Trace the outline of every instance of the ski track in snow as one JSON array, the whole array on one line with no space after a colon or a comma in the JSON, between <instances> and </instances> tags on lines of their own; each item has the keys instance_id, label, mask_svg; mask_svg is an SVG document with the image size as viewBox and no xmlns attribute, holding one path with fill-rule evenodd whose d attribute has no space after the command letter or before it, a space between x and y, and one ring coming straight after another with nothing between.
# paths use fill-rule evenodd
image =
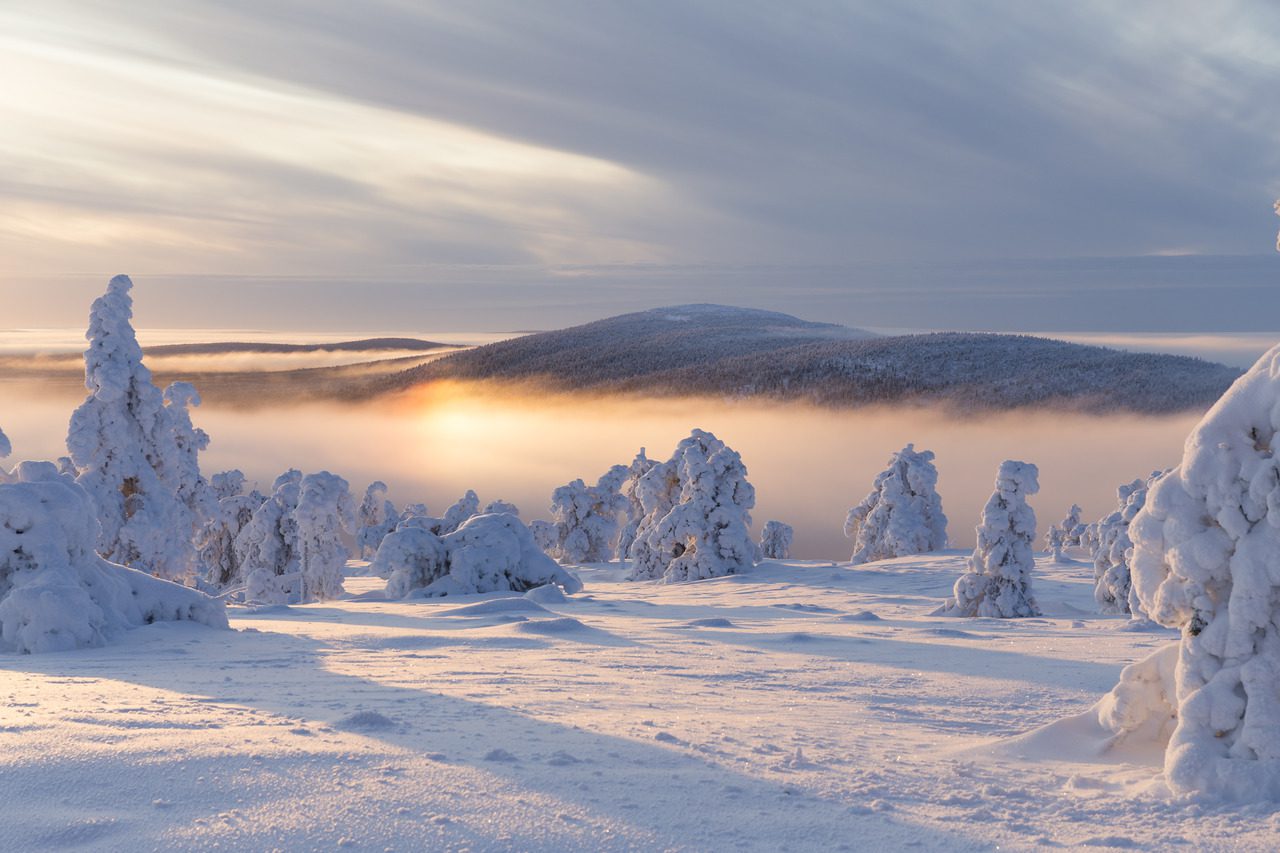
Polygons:
<instances>
[{"instance_id":1,"label":"ski track in snow","mask_svg":"<svg viewBox=\"0 0 1280 853\"><path fill-rule=\"evenodd\" d=\"M585 592L562 601L495 595L386 602L377 578L348 577L349 600L281 609L231 609L232 634L183 623L151 624L107 649L0 659L0 819L7 849L136 851L187 847L264 850L796 850L1275 849L1280 813L1174 802L1159 783L1160 754L1093 757L1087 744L1062 741L1057 756L1020 756L1007 738L1087 709L1117 682L1120 668L1173 638L1172 632L1125 632L1122 618L1092 615L1092 568L1082 563L1039 561L1034 587L1046 617L1018 620L929 617L963 569L964 556L952 552L854 567L799 562L765 563L746 575L680 585L623 582L619 566L583 568Z\"/></svg>"}]
</instances>

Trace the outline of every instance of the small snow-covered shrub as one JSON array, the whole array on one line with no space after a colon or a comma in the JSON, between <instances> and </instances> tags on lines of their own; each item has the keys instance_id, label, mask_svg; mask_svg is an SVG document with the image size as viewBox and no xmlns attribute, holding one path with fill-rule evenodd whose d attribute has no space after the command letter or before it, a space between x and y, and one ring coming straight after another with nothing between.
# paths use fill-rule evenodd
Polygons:
<instances>
[{"instance_id":1,"label":"small snow-covered shrub","mask_svg":"<svg viewBox=\"0 0 1280 853\"><path fill-rule=\"evenodd\" d=\"M936 487L938 475L932 451L916 452L912 443L891 455L886 469L875 477L872 491L856 506L849 511L844 528L846 535L854 539L854 550L850 561L855 564L938 550L945 547L947 522Z\"/></svg>"},{"instance_id":2,"label":"small snow-covered shrub","mask_svg":"<svg viewBox=\"0 0 1280 853\"><path fill-rule=\"evenodd\" d=\"M356 544L358 555L364 559L370 559L376 552L383 538L398 526L399 514L391 501L386 499L387 485L381 481L375 481L368 486L357 514Z\"/></svg>"},{"instance_id":3,"label":"small snow-covered shrub","mask_svg":"<svg viewBox=\"0 0 1280 853\"><path fill-rule=\"evenodd\" d=\"M0 485L0 651L26 653L61 651L104 644L117 638L124 630L163 620L189 620L224 628L228 626L222 603L201 593L104 560L95 551L99 526L91 498L82 488L60 475L52 463L18 466L18 482Z\"/></svg>"},{"instance_id":4,"label":"small snow-covered shrub","mask_svg":"<svg viewBox=\"0 0 1280 853\"><path fill-rule=\"evenodd\" d=\"M246 483L246 478L243 472L237 469L233 469L212 475L209 479L209 486L218 500L244 494Z\"/></svg>"},{"instance_id":5,"label":"small snow-covered shrub","mask_svg":"<svg viewBox=\"0 0 1280 853\"><path fill-rule=\"evenodd\" d=\"M1166 746L1177 723L1176 687L1177 643L1170 643L1147 657L1127 666L1121 671L1119 684L1096 705L1099 723L1114 736L1114 743L1125 741L1141 741Z\"/></svg>"},{"instance_id":6,"label":"small snow-covered shrub","mask_svg":"<svg viewBox=\"0 0 1280 853\"><path fill-rule=\"evenodd\" d=\"M456 530L471 517L479 514L479 498L474 490L469 490L457 502L447 509L440 520L439 531L441 535L451 533Z\"/></svg>"},{"instance_id":7,"label":"small snow-covered shrub","mask_svg":"<svg viewBox=\"0 0 1280 853\"><path fill-rule=\"evenodd\" d=\"M789 559L793 537L793 529L790 525L777 521L770 520L763 526L760 542L760 551L763 559Z\"/></svg>"},{"instance_id":8,"label":"small snow-covered shrub","mask_svg":"<svg viewBox=\"0 0 1280 853\"><path fill-rule=\"evenodd\" d=\"M272 495L257 508L249 521L236 536L233 546L246 584L245 601L263 604L287 604L301 592L301 586L297 523L294 513L299 500L302 475L300 471L290 470L275 480Z\"/></svg>"},{"instance_id":9,"label":"small snow-covered shrub","mask_svg":"<svg viewBox=\"0 0 1280 853\"><path fill-rule=\"evenodd\" d=\"M520 513L519 509L515 504L499 499L492 501L486 505L480 514L507 514L519 517Z\"/></svg>"},{"instance_id":10,"label":"small snow-covered shrub","mask_svg":"<svg viewBox=\"0 0 1280 853\"><path fill-rule=\"evenodd\" d=\"M999 468L994 492L984 508L977 532L977 544L969 560L969 571L956 581L953 598L940 610L941 615L1007 618L1038 616L1040 612L1031 589L1031 574L1034 567L1035 514L1026 501L1027 496L1038 492L1038 469L1034 464L1007 460Z\"/></svg>"},{"instance_id":11,"label":"small snow-covered shrub","mask_svg":"<svg viewBox=\"0 0 1280 853\"><path fill-rule=\"evenodd\" d=\"M1176 677L1177 725L1165 754L1165 779L1176 795L1196 794L1233 801L1280 800L1280 597L1280 577L1277 573L1280 535L1280 349L1270 350L1223 395L1188 436L1181 464L1152 484L1143 507L1130 522L1132 584L1149 619L1182 631Z\"/></svg>"},{"instance_id":12,"label":"small snow-covered shrub","mask_svg":"<svg viewBox=\"0 0 1280 853\"><path fill-rule=\"evenodd\" d=\"M554 523L543 520L534 520L528 525L535 542L542 551L550 556L558 551L559 543L559 528Z\"/></svg>"},{"instance_id":13,"label":"small snow-covered shrub","mask_svg":"<svg viewBox=\"0 0 1280 853\"><path fill-rule=\"evenodd\" d=\"M580 580L542 552L529 530L517 517L507 514L473 516L456 531L440 537L424 528L401 528L385 538L372 564L375 573L388 578L387 593L389 597L402 598L418 590L425 596L437 596L506 591L523 591L548 584L560 586L569 594L582 589Z\"/></svg>"},{"instance_id":14,"label":"small snow-covered shrub","mask_svg":"<svg viewBox=\"0 0 1280 853\"><path fill-rule=\"evenodd\" d=\"M1081 535L1086 528L1080 521L1082 510L1078 505L1072 504L1063 520L1057 524L1050 527L1046 534L1045 539L1046 548L1051 551L1054 561L1063 561L1063 550L1068 547L1079 546L1081 542Z\"/></svg>"},{"instance_id":15,"label":"small snow-covered shrub","mask_svg":"<svg viewBox=\"0 0 1280 853\"><path fill-rule=\"evenodd\" d=\"M670 583L725 576L751 567L757 550L748 530L756 496L740 456L711 433L696 429L680 442L670 460L652 467L635 486L645 514L637 530L630 576L631 580L660 579Z\"/></svg>"},{"instance_id":16,"label":"small snow-covered shrub","mask_svg":"<svg viewBox=\"0 0 1280 853\"><path fill-rule=\"evenodd\" d=\"M625 466L616 465L600 477L596 485L588 486L580 478L554 490L551 503L552 517L558 532L558 543L553 553L570 563L607 562L614 557L614 547L619 535L619 514L625 512L630 503L620 490L629 472Z\"/></svg>"},{"instance_id":17,"label":"small snow-covered shrub","mask_svg":"<svg viewBox=\"0 0 1280 853\"><path fill-rule=\"evenodd\" d=\"M1129 534L1129 526L1144 504L1150 486L1162 473L1154 472L1148 480L1137 479L1117 489L1118 509L1093 525L1092 541L1096 542L1093 553L1095 576L1095 598L1103 614L1131 614L1137 618L1143 617L1142 607L1132 586L1129 562L1132 544Z\"/></svg>"}]
</instances>

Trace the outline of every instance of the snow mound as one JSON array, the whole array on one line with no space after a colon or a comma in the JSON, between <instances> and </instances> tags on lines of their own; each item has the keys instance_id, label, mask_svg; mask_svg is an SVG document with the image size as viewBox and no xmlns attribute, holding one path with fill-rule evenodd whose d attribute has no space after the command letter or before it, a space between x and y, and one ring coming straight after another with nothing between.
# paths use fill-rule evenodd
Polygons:
<instances>
[{"instance_id":1,"label":"snow mound","mask_svg":"<svg viewBox=\"0 0 1280 853\"><path fill-rule=\"evenodd\" d=\"M523 622L515 626L516 630L522 633L528 633L544 635L555 635L592 632L596 630L569 616L549 619Z\"/></svg>"},{"instance_id":2,"label":"snow mound","mask_svg":"<svg viewBox=\"0 0 1280 853\"><path fill-rule=\"evenodd\" d=\"M434 615L457 617L469 617L526 613L550 614L548 610L535 602L523 597L510 597L485 601L440 612Z\"/></svg>"},{"instance_id":3,"label":"snow mound","mask_svg":"<svg viewBox=\"0 0 1280 853\"><path fill-rule=\"evenodd\" d=\"M397 728L396 722L380 713L366 710L350 714L334 722L331 727L341 730L358 732L365 731L382 731Z\"/></svg>"},{"instance_id":4,"label":"snow mound","mask_svg":"<svg viewBox=\"0 0 1280 853\"><path fill-rule=\"evenodd\" d=\"M571 601L557 585L549 584L529 590L524 594L524 598L531 602L542 604L564 604Z\"/></svg>"},{"instance_id":5,"label":"snow mound","mask_svg":"<svg viewBox=\"0 0 1280 853\"><path fill-rule=\"evenodd\" d=\"M689 628L733 628L738 627L728 619L720 617L711 617L691 620L678 627Z\"/></svg>"},{"instance_id":6,"label":"snow mound","mask_svg":"<svg viewBox=\"0 0 1280 853\"><path fill-rule=\"evenodd\" d=\"M882 617L869 610L864 610L851 614L846 614L836 617L836 621L845 622L874 622L883 621Z\"/></svg>"},{"instance_id":7,"label":"snow mound","mask_svg":"<svg viewBox=\"0 0 1280 853\"><path fill-rule=\"evenodd\" d=\"M54 652L103 645L119 637L125 630L158 621L189 620L220 628L228 627L223 604L199 592L108 562L95 552L99 527L90 497L82 488L42 466L19 466L19 482L0 485L0 651L24 653Z\"/></svg>"}]
</instances>

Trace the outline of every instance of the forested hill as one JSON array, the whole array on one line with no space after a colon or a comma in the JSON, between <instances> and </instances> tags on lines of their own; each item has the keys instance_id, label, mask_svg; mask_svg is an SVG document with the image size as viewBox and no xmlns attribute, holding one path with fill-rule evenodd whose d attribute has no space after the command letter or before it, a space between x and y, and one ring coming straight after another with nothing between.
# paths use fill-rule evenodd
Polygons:
<instances>
[{"instance_id":1,"label":"forested hill","mask_svg":"<svg viewBox=\"0 0 1280 853\"><path fill-rule=\"evenodd\" d=\"M392 391L440 380L489 380L534 383L557 390L744 397L807 401L826 406L855 407L882 403L939 404L971 412L1037 406L1095 412L1166 413L1207 408L1241 372L1236 369L1190 357L1126 352L1024 335L945 333L883 337L837 325L807 322L785 314L697 304L623 315L558 331L535 334L466 351L378 380L377 391Z\"/></svg>"}]
</instances>

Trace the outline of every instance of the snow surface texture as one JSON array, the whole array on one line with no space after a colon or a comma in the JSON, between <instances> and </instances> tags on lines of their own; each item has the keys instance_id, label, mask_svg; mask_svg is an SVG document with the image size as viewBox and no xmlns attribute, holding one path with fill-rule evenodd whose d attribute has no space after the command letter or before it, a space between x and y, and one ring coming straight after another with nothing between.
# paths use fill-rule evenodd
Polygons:
<instances>
[{"instance_id":1,"label":"snow surface texture","mask_svg":"<svg viewBox=\"0 0 1280 853\"><path fill-rule=\"evenodd\" d=\"M1099 751L1115 734L1097 725L1096 741L1063 731L1039 750L1003 748L1014 736L1090 708L1118 682L1122 668L1174 639L1172 631L1131 632L1125 619L1095 613L1091 568L1038 559L1035 584L1044 619L966 622L926 615L964 569L967 555L951 551L848 569L824 563L766 563L743 575L690 585L628 584L619 564L581 569L588 593L556 602L553 588L457 598L386 600L377 578L348 577L350 599L284 608L227 608L236 632L163 622L128 632L111 647L53 655L0 655L0 783L6 850L142 850L560 851L926 851L1161 850L1268 853L1276 848L1276 812L1171 801L1160 785L1162 747L1142 745L1136 731L1115 749Z\"/></svg>"},{"instance_id":2,"label":"snow surface texture","mask_svg":"<svg viewBox=\"0 0 1280 853\"><path fill-rule=\"evenodd\" d=\"M553 583L571 594L581 591L581 581L545 554L535 541L532 533L517 517L508 514L474 515L454 532L440 536L422 527L404 527L385 537L371 566L372 573L387 578L387 596L400 599L415 593L426 597L512 591L521 592Z\"/></svg>"},{"instance_id":3,"label":"snow surface texture","mask_svg":"<svg viewBox=\"0 0 1280 853\"><path fill-rule=\"evenodd\" d=\"M1011 618L1038 616L1040 612L1031 589L1036 521L1034 512L1027 503L1027 496L1039 492L1038 468L1033 464L1006 459L999 468L994 492L984 508L980 524L977 529L977 543L969 562L969 572L959 578L954 587L952 600L944 606L942 613L953 616Z\"/></svg>"},{"instance_id":4,"label":"snow surface texture","mask_svg":"<svg viewBox=\"0 0 1280 853\"><path fill-rule=\"evenodd\" d=\"M588 487L583 480L577 479L554 490L551 503L552 520L557 529L557 542L552 554L570 563L607 562L613 559L620 533L619 516L627 511L630 503L621 491L630 471L627 466L615 465L599 478L596 485Z\"/></svg>"},{"instance_id":5,"label":"snow surface texture","mask_svg":"<svg viewBox=\"0 0 1280 853\"><path fill-rule=\"evenodd\" d=\"M763 527L759 544L762 559L789 559L794 532L792 526L778 521L770 520Z\"/></svg>"},{"instance_id":6,"label":"snow surface texture","mask_svg":"<svg viewBox=\"0 0 1280 853\"><path fill-rule=\"evenodd\" d=\"M194 504L203 501L195 458L208 437L191 427L185 406L194 401L194 389L175 389L166 404L165 396L152 384L150 371L142 364L142 354L132 326L131 280L125 275L111 279L106 293L92 304L87 338L90 345L85 354L85 381L90 395L71 417L67 446L79 474L78 481L91 496L101 528L98 550L104 557L169 579L192 580L196 561L191 539L198 521L184 497Z\"/></svg>"},{"instance_id":7,"label":"snow surface texture","mask_svg":"<svg viewBox=\"0 0 1280 853\"><path fill-rule=\"evenodd\" d=\"M0 485L0 651L24 653L52 652L101 645L118 638L124 630L163 620L191 620L215 627L228 626L222 603L200 593L106 561L95 553L98 526L92 502L85 490L61 475L51 463L25 463L16 469L17 482Z\"/></svg>"},{"instance_id":8,"label":"snow surface texture","mask_svg":"<svg viewBox=\"0 0 1280 853\"><path fill-rule=\"evenodd\" d=\"M748 529L756 497L740 455L710 433L695 428L690 436L680 442L670 460L653 467L636 486L644 513L632 547L632 580L660 579L666 582L694 581L738 573L752 566L757 549Z\"/></svg>"},{"instance_id":9,"label":"snow surface texture","mask_svg":"<svg viewBox=\"0 0 1280 853\"><path fill-rule=\"evenodd\" d=\"M876 476L872 490L861 503L850 510L845 523L845 534L856 541L851 560L854 564L939 550L946 546L946 519L936 487L938 476L932 451L916 452L912 443L890 457L887 469Z\"/></svg>"},{"instance_id":10,"label":"snow surface texture","mask_svg":"<svg viewBox=\"0 0 1280 853\"><path fill-rule=\"evenodd\" d=\"M1150 486L1162 473L1154 471L1148 480L1137 479L1117 489L1118 509L1095 523L1090 534L1090 540L1093 544L1093 559L1095 570L1095 596L1101 612L1111 614L1130 614L1139 619L1143 618L1142 606L1132 585L1129 562L1132 544L1129 534L1129 526L1144 504Z\"/></svg>"},{"instance_id":11,"label":"snow surface texture","mask_svg":"<svg viewBox=\"0 0 1280 853\"><path fill-rule=\"evenodd\" d=\"M1274 448L1280 426L1280 349L1269 351L1221 398L1189 435L1181 464L1155 482L1128 530L1133 542L1131 570L1138 598L1152 620L1182 630L1177 679L1178 724L1165 757L1166 780L1173 791L1235 801L1280 800L1280 610L1280 581L1275 568L1280 548L1280 463Z\"/></svg>"}]
</instances>

